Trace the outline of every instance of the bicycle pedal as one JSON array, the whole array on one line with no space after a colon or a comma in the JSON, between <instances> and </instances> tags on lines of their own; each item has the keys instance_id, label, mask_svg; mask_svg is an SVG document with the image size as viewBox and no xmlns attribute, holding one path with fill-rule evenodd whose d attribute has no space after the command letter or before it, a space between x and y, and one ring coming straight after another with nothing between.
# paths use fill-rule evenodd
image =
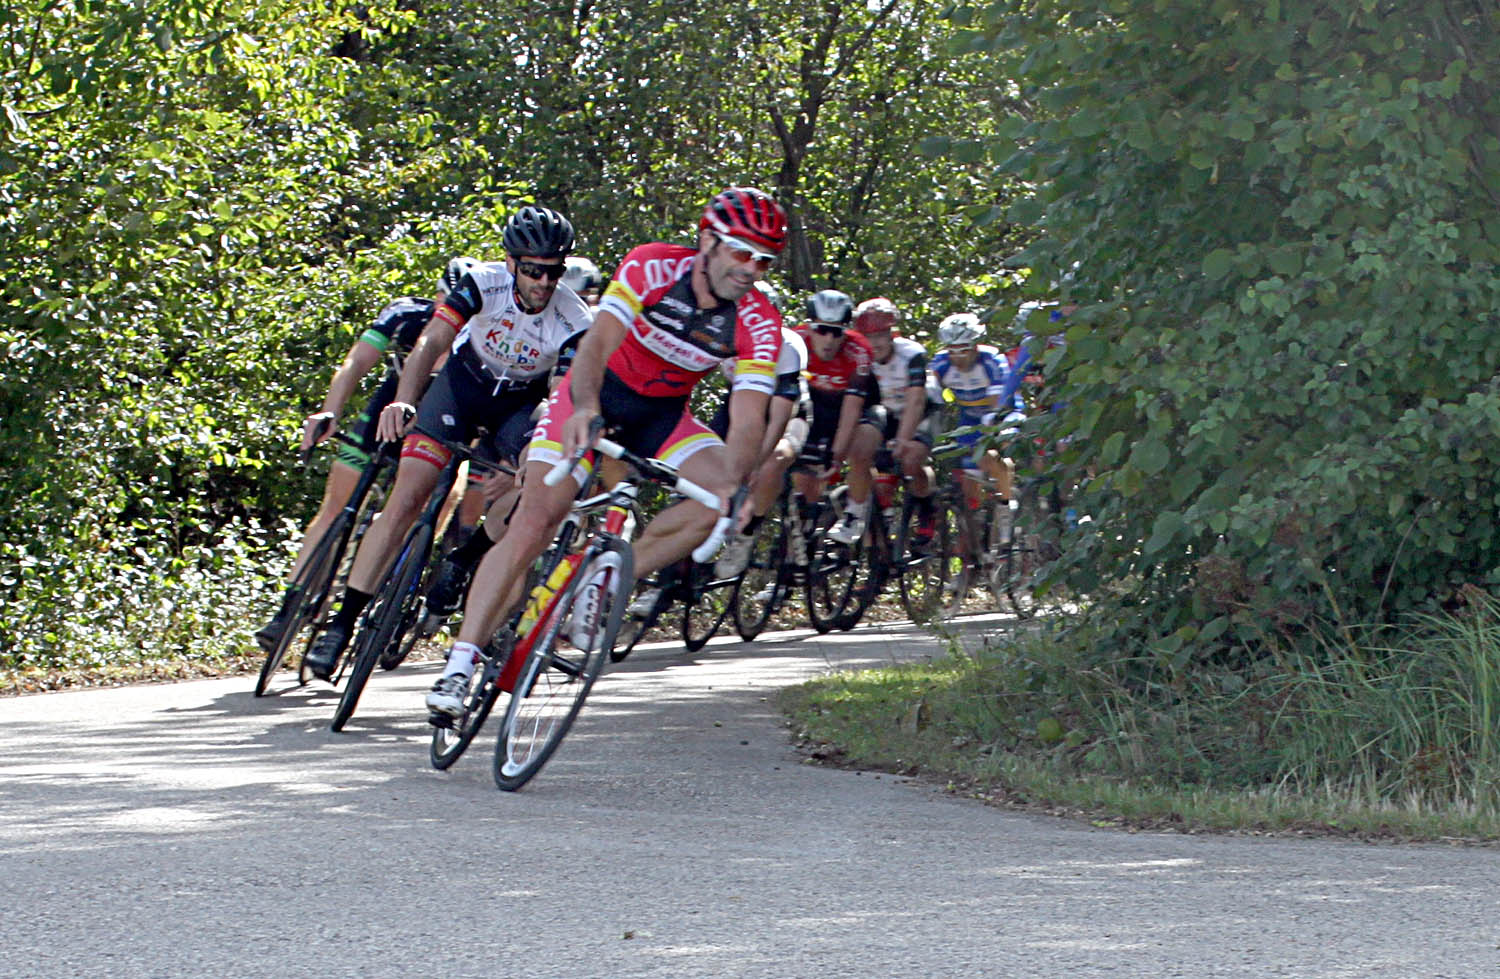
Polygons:
<instances>
[{"instance_id":1,"label":"bicycle pedal","mask_svg":"<svg viewBox=\"0 0 1500 979\"><path fill-rule=\"evenodd\" d=\"M455 718L441 712L435 711L429 711L428 718L428 722L432 727L447 730L451 730L454 726Z\"/></svg>"}]
</instances>

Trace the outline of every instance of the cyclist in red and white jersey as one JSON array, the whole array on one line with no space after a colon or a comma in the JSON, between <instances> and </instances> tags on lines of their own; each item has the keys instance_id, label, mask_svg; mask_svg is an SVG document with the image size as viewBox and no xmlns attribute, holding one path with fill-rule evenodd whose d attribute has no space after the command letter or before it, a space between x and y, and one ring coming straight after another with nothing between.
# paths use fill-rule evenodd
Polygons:
<instances>
[{"instance_id":1,"label":"cyclist in red and white jersey","mask_svg":"<svg viewBox=\"0 0 1500 979\"><path fill-rule=\"evenodd\" d=\"M619 266L569 372L553 394L531 440L522 494L506 535L485 558L470 589L462 628L441 677L426 699L431 711L455 717L479 652L504 617L514 584L550 541L572 501L578 484L545 485L544 478L553 463L589 448L593 420L601 417L617 441L639 455L658 457L726 501L736 493L755 464L766 422L767 405L775 386L775 366L782 342L780 313L754 286L786 244L786 217L772 197L752 188L731 187L714 196L701 215L696 248L655 242L632 249ZM641 577L681 558L707 537L718 514L689 501L666 510L655 519L635 547L635 572ZM688 401L695 384L727 358L737 363L729 401L730 428L724 441L690 413Z\"/></svg>"},{"instance_id":2,"label":"cyclist in red and white jersey","mask_svg":"<svg viewBox=\"0 0 1500 979\"><path fill-rule=\"evenodd\" d=\"M827 486L828 477L842 470L845 460L849 461L849 507L827 535L846 544L861 537L868 515L872 484L873 449L855 442L854 436L870 391L872 354L865 337L848 329L853 315L853 303L845 293L830 289L815 293L806 304L807 321L796 329L808 348L807 377L812 412L809 432L800 455L802 461L817 466L817 470L793 474L802 502L814 502ZM766 512L781 488L785 472L798 457L788 458L782 453L763 466L754 488L757 514Z\"/></svg>"},{"instance_id":3,"label":"cyclist in red and white jersey","mask_svg":"<svg viewBox=\"0 0 1500 979\"><path fill-rule=\"evenodd\" d=\"M491 433L479 456L514 463L525 445L534 409L547 394L553 368L566 364L593 319L589 309L569 288L560 285L564 257L574 244L574 231L566 217L549 208L526 205L510 218L502 235L507 257L504 263L475 263L439 305L407 361L396 397L379 416L378 437L388 441L404 437L395 481L380 520L374 521L355 554L342 603L331 624L306 655L310 671L320 677L329 678L404 537L426 503L451 455L440 440L468 444L482 427ZM428 369L437 356L451 348L449 359L428 388Z\"/></svg>"},{"instance_id":4,"label":"cyclist in red and white jersey","mask_svg":"<svg viewBox=\"0 0 1500 979\"><path fill-rule=\"evenodd\" d=\"M921 546L930 540L934 531L933 474L928 462L935 435L927 389L927 352L921 344L899 335L900 310L889 299L878 297L861 303L855 313L853 327L867 338L874 356L872 367L879 393L879 401L871 406L855 438L872 453L883 444L889 448L903 475L909 480L909 490L917 505L918 525L914 544Z\"/></svg>"}]
</instances>

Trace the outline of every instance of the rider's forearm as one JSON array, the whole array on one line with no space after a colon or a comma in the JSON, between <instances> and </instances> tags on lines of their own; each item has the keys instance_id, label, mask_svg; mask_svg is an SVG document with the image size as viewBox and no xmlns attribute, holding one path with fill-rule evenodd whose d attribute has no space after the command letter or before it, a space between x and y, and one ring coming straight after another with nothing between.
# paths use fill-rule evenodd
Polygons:
<instances>
[{"instance_id":1,"label":"rider's forearm","mask_svg":"<svg viewBox=\"0 0 1500 979\"><path fill-rule=\"evenodd\" d=\"M600 395L607 361L624 340L628 328L613 315L605 312L598 314L580 344L569 373L570 395L575 411L600 412Z\"/></svg>"},{"instance_id":2,"label":"rider's forearm","mask_svg":"<svg viewBox=\"0 0 1500 979\"><path fill-rule=\"evenodd\" d=\"M742 390L731 393L729 404L729 417L730 421L726 444L730 473L734 482L743 484L759 458L756 454L765 432L767 394L749 390Z\"/></svg>"},{"instance_id":3,"label":"rider's forearm","mask_svg":"<svg viewBox=\"0 0 1500 979\"><path fill-rule=\"evenodd\" d=\"M849 448L865 402L863 395L858 393L850 393L845 395L841 405L840 414L831 448L832 459L835 465L841 464L847 457Z\"/></svg>"},{"instance_id":4,"label":"rider's forearm","mask_svg":"<svg viewBox=\"0 0 1500 979\"><path fill-rule=\"evenodd\" d=\"M768 457L784 433L796 403L783 397L773 397L770 404L769 415L756 458L757 464Z\"/></svg>"},{"instance_id":5,"label":"rider's forearm","mask_svg":"<svg viewBox=\"0 0 1500 979\"><path fill-rule=\"evenodd\" d=\"M896 441L908 441L912 438L924 415L926 398L926 391L924 387L913 385L907 389L896 437Z\"/></svg>"},{"instance_id":6,"label":"rider's forearm","mask_svg":"<svg viewBox=\"0 0 1500 979\"><path fill-rule=\"evenodd\" d=\"M357 341L333 376L321 407L319 411L337 416L341 413L363 377L379 361L381 354L377 348L363 341Z\"/></svg>"}]
</instances>

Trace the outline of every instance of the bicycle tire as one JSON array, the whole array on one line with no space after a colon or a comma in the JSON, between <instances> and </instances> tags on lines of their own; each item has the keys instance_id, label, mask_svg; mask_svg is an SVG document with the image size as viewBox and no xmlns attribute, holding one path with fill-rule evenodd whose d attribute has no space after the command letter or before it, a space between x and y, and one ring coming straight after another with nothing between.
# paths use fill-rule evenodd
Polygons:
<instances>
[{"instance_id":1,"label":"bicycle tire","mask_svg":"<svg viewBox=\"0 0 1500 979\"><path fill-rule=\"evenodd\" d=\"M497 787L504 791L517 791L536 775L553 755L576 719L616 640L628 603L633 574L633 555L628 542L609 537L598 549L592 549L571 577L564 594L553 607L551 615L533 625L533 630L545 630L530 650L506 709L494 755L493 774ZM573 649L571 657L558 648L582 587L592 587L590 580L608 554L616 557L619 563L612 571L619 584L610 588L608 574L594 623L596 641L586 650Z\"/></svg>"},{"instance_id":2,"label":"bicycle tire","mask_svg":"<svg viewBox=\"0 0 1500 979\"><path fill-rule=\"evenodd\" d=\"M415 608L420 599L419 581L426 564L433 531L429 524L420 523L410 531L394 565L371 604L372 608L359 635L351 666L330 726L333 732L341 731L353 715L364 688L376 664L391 646L400 643L406 630L414 624Z\"/></svg>"},{"instance_id":3,"label":"bicycle tire","mask_svg":"<svg viewBox=\"0 0 1500 979\"><path fill-rule=\"evenodd\" d=\"M1037 602L1033 587L1034 576L1045 563L1048 547L1046 535L1049 516L1034 489L1024 489L1018 500L1018 509L1014 512L1010 545L1005 549L1002 570L1005 593L1013 610L1019 618L1029 618L1035 614Z\"/></svg>"},{"instance_id":4,"label":"bicycle tire","mask_svg":"<svg viewBox=\"0 0 1500 979\"><path fill-rule=\"evenodd\" d=\"M785 595L787 575L784 567L787 551L786 502L784 498L767 514L757 529L748 564L736 582L730 603L735 630L743 641L753 641L764 629ZM768 587L771 591L764 600L756 600Z\"/></svg>"},{"instance_id":5,"label":"bicycle tire","mask_svg":"<svg viewBox=\"0 0 1500 979\"><path fill-rule=\"evenodd\" d=\"M873 507L866 535L851 548L855 569L849 600L835 620L835 629L847 631L855 627L882 591L889 579L890 563L890 543L882 511L877 507Z\"/></svg>"},{"instance_id":6,"label":"bicycle tire","mask_svg":"<svg viewBox=\"0 0 1500 979\"><path fill-rule=\"evenodd\" d=\"M1007 607L1014 609L1014 603L1008 594L1006 563L1014 532L1014 517L1006 502L997 497L989 504L986 522L984 554L982 558L986 583L997 608L1003 610Z\"/></svg>"},{"instance_id":7,"label":"bicycle tire","mask_svg":"<svg viewBox=\"0 0 1500 979\"><path fill-rule=\"evenodd\" d=\"M329 526L283 595L283 610L291 602L292 608L286 619L286 625L273 649L267 653L258 676L254 692L255 697L263 696L289 650L305 627L315 621L332 582L335 565L334 552L349 525L349 519L341 513Z\"/></svg>"},{"instance_id":8,"label":"bicycle tire","mask_svg":"<svg viewBox=\"0 0 1500 979\"><path fill-rule=\"evenodd\" d=\"M949 568L943 556L949 553L951 546L948 521L939 513L934 513L934 532L925 553L919 556L910 556L909 543L915 536L915 529L919 518L916 504L913 500L905 509L905 522L897 543L901 553L898 585L904 610L913 622L925 624L941 618L944 607L944 596L948 578ZM942 506L942 500L933 500L934 508Z\"/></svg>"},{"instance_id":9,"label":"bicycle tire","mask_svg":"<svg viewBox=\"0 0 1500 979\"><path fill-rule=\"evenodd\" d=\"M464 712L448 727L434 727L430 745L430 762L436 770L446 770L460 758L482 727L498 699L500 692L497 682L509 651L514 645L513 639L499 655L485 655L482 668L471 676L469 690L464 699Z\"/></svg>"},{"instance_id":10,"label":"bicycle tire","mask_svg":"<svg viewBox=\"0 0 1500 979\"><path fill-rule=\"evenodd\" d=\"M822 528L816 528L810 545L805 587L805 598L810 622L817 632L824 634L836 628L838 620L850 601L855 582L855 569L854 556L849 546L828 539Z\"/></svg>"},{"instance_id":11,"label":"bicycle tire","mask_svg":"<svg viewBox=\"0 0 1500 979\"><path fill-rule=\"evenodd\" d=\"M688 652L697 652L715 636L729 613L732 584L726 579L722 584L713 579L713 565L693 562L688 572L690 580L684 583L686 589L681 626L681 637Z\"/></svg>"},{"instance_id":12,"label":"bicycle tire","mask_svg":"<svg viewBox=\"0 0 1500 979\"><path fill-rule=\"evenodd\" d=\"M946 617L951 617L961 611L973 582L974 570L971 566L970 554L966 548L963 522L965 518L958 508L966 506L965 502L960 498L955 500L945 499L939 501L938 522L945 529L948 540L947 546L937 552L944 566L945 584L942 613Z\"/></svg>"}]
</instances>

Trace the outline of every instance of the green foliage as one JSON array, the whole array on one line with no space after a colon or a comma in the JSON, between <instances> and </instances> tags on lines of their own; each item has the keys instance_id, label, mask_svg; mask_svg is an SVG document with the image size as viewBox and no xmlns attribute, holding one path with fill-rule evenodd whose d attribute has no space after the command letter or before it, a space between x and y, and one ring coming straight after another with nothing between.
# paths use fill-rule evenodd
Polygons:
<instances>
[{"instance_id":1,"label":"green foliage","mask_svg":"<svg viewBox=\"0 0 1500 979\"><path fill-rule=\"evenodd\" d=\"M1183 658L1212 653L1224 661L1270 637L1296 638L1313 624L1387 621L1407 610L1448 603L1463 582L1500 583L1500 487L1487 449L1500 433L1500 272L1500 169L1499 37L1492 8L1465 0L1438 0L1421 8L1378 0L1353 5L1101 0L1018 0L963 12L969 50L993 54L1036 114L1013 121L1016 144L992 143L1002 178L1030 182L1035 193L1011 207L1011 220L1035 222L1045 233L1012 261L1053 282L1076 265L1063 297L1082 305L1069 319L1067 350L1052 373L1070 407L1037 427L1074 440L1057 462L1064 480L1079 483L1076 507L1094 518L1075 536L1054 577L1090 597L1118 652L1158 649Z\"/></svg>"},{"instance_id":2,"label":"green foliage","mask_svg":"<svg viewBox=\"0 0 1500 979\"><path fill-rule=\"evenodd\" d=\"M529 198L562 207L580 228L581 250L608 268L630 245L654 238L687 239L707 193L733 181L773 187L799 214L798 258L784 272L797 289L832 281L857 292L883 292L921 312L934 282L957 287L993 273L992 256L1015 248L1008 225L994 222L978 250L961 226L968 208L1002 199L977 158L938 174L908 151L921 135L973 143L989 120L962 107L991 97L996 84L984 66L949 61L932 39L952 32L926 0L874 8L827 5L792 18L770 5L650 4L634 0L564 3L505 18L480 3L154 0L112 5L85 0L22 0L0 12L0 342L0 593L0 659L33 666L59 663L96 649L197 655L246 643L240 616L258 590L268 602L286 557L265 531L301 522L313 503L315 479L286 465L297 420L319 400L334 366L377 310L396 294L430 294L435 273L451 254L494 255L504 217ZM218 603L236 622L193 638L176 619Z\"/></svg>"}]
</instances>

